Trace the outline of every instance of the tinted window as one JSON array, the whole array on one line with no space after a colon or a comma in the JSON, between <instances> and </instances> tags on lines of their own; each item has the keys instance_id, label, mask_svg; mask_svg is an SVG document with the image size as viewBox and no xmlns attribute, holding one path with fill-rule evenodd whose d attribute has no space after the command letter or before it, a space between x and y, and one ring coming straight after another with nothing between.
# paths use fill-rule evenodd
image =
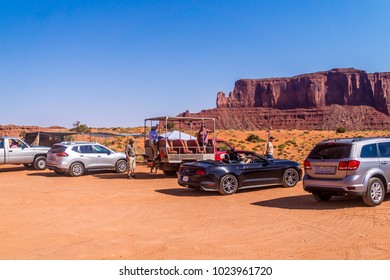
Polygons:
<instances>
[{"instance_id":1,"label":"tinted window","mask_svg":"<svg viewBox=\"0 0 390 280\"><path fill-rule=\"evenodd\" d=\"M80 152L83 153L94 153L94 151L91 145L86 145L84 146L80 146Z\"/></svg>"},{"instance_id":2,"label":"tinted window","mask_svg":"<svg viewBox=\"0 0 390 280\"><path fill-rule=\"evenodd\" d=\"M0 138L0 148L4 148L4 139L2 138Z\"/></svg>"},{"instance_id":3,"label":"tinted window","mask_svg":"<svg viewBox=\"0 0 390 280\"><path fill-rule=\"evenodd\" d=\"M329 143L325 144L320 144L316 145L309 155L308 158L313 159L339 159L346 158L350 157L351 147L353 147L349 144Z\"/></svg>"},{"instance_id":4,"label":"tinted window","mask_svg":"<svg viewBox=\"0 0 390 280\"><path fill-rule=\"evenodd\" d=\"M66 149L66 147L64 146L56 145L52 147L49 151L49 152L54 153L60 153L65 151Z\"/></svg>"},{"instance_id":5,"label":"tinted window","mask_svg":"<svg viewBox=\"0 0 390 280\"><path fill-rule=\"evenodd\" d=\"M72 149L72 151L79 153L79 146L74 146Z\"/></svg>"},{"instance_id":6,"label":"tinted window","mask_svg":"<svg viewBox=\"0 0 390 280\"><path fill-rule=\"evenodd\" d=\"M387 142L383 143L378 143L379 150L380 152L380 156L383 157L390 157L390 142Z\"/></svg>"},{"instance_id":7,"label":"tinted window","mask_svg":"<svg viewBox=\"0 0 390 280\"><path fill-rule=\"evenodd\" d=\"M365 158L376 158L377 156L377 149L376 144L370 144L368 145L364 145L362 148L360 157Z\"/></svg>"}]
</instances>

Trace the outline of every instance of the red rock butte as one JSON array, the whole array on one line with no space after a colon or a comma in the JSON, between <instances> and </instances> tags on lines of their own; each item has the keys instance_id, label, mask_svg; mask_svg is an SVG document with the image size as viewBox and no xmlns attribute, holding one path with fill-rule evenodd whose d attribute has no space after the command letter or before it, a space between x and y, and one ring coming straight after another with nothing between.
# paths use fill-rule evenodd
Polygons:
<instances>
[{"instance_id":1,"label":"red rock butte","mask_svg":"<svg viewBox=\"0 0 390 280\"><path fill-rule=\"evenodd\" d=\"M228 96L223 92L218 92L216 102L217 108L205 110L197 113L184 112L180 116L192 116L215 117L217 128L222 129L244 129L251 130L269 128L287 129L291 128L302 129L322 129L331 130L341 127L351 130L378 129L390 129L390 72L375 73L371 74L352 68L339 68L327 71L305 74L287 78L243 79L237 80L233 91Z\"/></svg>"}]
</instances>

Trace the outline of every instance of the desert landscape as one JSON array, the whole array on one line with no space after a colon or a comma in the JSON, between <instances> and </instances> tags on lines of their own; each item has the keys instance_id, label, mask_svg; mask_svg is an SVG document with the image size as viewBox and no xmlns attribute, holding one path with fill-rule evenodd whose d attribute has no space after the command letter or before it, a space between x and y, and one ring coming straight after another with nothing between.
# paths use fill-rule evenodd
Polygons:
<instances>
[{"instance_id":1,"label":"desert landscape","mask_svg":"<svg viewBox=\"0 0 390 280\"><path fill-rule=\"evenodd\" d=\"M17 260L76 259L147 260L151 259L178 260L238 259L243 260L261 259L280 260L389 259L390 243L386 234L390 230L389 215L390 209L389 196L379 207L366 207L360 198L334 197L329 202L317 203L310 194L303 191L302 181L295 188L272 187L240 191L230 196L223 196L216 193L197 191L180 187L175 177L165 177L161 171L152 175L140 156L136 172L137 178L132 180L126 179L126 175L108 172L91 172L81 177L60 176L51 171L26 170L23 166L0 165L0 211L2 215L0 222L0 259ZM276 158L288 158L301 162L316 143L327 138L389 136L390 131L347 131L343 133L321 130L285 130L274 129L270 134L276 138L275 143ZM267 130L217 130L217 136L230 142L238 148L261 152L268 134ZM127 139L123 137L110 139L92 139L106 144L113 149L122 150ZM136 138L137 150L142 153L142 138ZM257 135L256 141L247 141L250 135Z\"/></svg>"}]
</instances>

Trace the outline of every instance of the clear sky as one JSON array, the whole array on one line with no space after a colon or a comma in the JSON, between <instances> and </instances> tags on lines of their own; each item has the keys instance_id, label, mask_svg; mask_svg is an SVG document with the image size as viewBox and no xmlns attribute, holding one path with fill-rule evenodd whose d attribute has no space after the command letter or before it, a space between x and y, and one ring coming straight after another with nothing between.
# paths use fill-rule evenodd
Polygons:
<instances>
[{"instance_id":1,"label":"clear sky","mask_svg":"<svg viewBox=\"0 0 390 280\"><path fill-rule=\"evenodd\" d=\"M120 0L0 0L0 124L52 126L57 125L69 127L77 120L93 127L125 127L142 126L144 118L168 115L176 115L187 110L194 112L215 107L217 91L228 93L233 90L235 81L241 78L287 77L341 67L352 67L372 72L390 72L390 0L329 0L325 1L239 0L197 0L190 1Z\"/></svg>"}]
</instances>

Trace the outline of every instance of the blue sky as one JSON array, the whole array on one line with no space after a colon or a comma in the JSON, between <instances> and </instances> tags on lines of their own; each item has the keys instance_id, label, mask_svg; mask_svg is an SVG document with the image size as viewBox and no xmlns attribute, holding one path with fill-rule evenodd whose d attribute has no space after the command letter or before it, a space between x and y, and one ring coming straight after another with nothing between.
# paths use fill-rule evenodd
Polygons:
<instances>
[{"instance_id":1,"label":"blue sky","mask_svg":"<svg viewBox=\"0 0 390 280\"><path fill-rule=\"evenodd\" d=\"M69 127L77 120L93 127L126 127L141 126L145 118L166 115L176 115L187 110L194 112L215 107L217 91L228 93L233 90L235 81L242 78L286 77L340 67L352 67L372 72L390 72L390 1L382 0L330 1L234 0L179 1L53 0L0 0L0 124L52 126L57 125Z\"/></svg>"}]
</instances>

